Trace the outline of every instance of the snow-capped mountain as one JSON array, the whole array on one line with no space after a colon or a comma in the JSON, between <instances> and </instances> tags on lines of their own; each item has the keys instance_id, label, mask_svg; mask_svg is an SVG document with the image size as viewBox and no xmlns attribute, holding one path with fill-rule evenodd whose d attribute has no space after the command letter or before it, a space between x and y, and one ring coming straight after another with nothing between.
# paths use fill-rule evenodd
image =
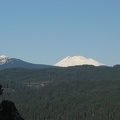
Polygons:
<instances>
[{"instance_id":1,"label":"snow-capped mountain","mask_svg":"<svg viewBox=\"0 0 120 120\"><path fill-rule=\"evenodd\" d=\"M57 63L56 62L55 66L66 67L70 66L83 65L91 65L98 66L105 65L95 60L90 58L86 58L82 56L72 56L74 57L69 56L63 59Z\"/></svg>"},{"instance_id":2,"label":"snow-capped mountain","mask_svg":"<svg viewBox=\"0 0 120 120\"><path fill-rule=\"evenodd\" d=\"M0 58L0 70L8 68L32 68L30 69L37 68L47 68L54 67L52 65L48 65L38 64L29 63L19 59L15 58L11 58L5 55L1 55Z\"/></svg>"},{"instance_id":3,"label":"snow-capped mountain","mask_svg":"<svg viewBox=\"0 0 120 120\"><path fill-rule=\"evenodd\" d=\"M0 65L1 65L7 62L9 58L9 57L5 55L1 55L0 58Z\"/></svg>"}]
</instances>

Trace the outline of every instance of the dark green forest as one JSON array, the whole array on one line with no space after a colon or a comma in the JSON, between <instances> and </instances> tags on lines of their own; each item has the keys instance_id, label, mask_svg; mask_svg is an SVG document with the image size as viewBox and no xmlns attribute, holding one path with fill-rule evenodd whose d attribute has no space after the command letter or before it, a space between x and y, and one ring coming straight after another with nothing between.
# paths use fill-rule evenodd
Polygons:
<instances>
[{"instance_id":1,"label":"dark green forest","mask_svg":"<svg viewBox=\"0 0 120 120\"><path fill-rule=\"evenodd\" d=\"M104 66L97 67L89 65L82 65L84 66L79 66L63 68L56 68L34 69L22 69L18 68L1 70L0 73L0 84L2 84L4 88L4 92L2 96L0 96L0 101L5 100L10 100L14 102L21 116L26 120L120 120L120 64L112 67Z\"/></svg>"}]
</instances>

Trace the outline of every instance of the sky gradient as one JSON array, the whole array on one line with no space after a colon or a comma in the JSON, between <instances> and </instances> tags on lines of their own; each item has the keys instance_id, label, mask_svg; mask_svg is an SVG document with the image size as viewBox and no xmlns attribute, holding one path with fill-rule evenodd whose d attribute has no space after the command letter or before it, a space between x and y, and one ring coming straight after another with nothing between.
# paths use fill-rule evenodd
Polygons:
<instances>
[{"instance_id":1,"label":"sky gradient","mask_svg":"<svg viewBox=\"0 0 120 120\"><path fill-rule=\"evenodd\" d=\"M120 64L120 5L120 1L118 0L58 0L16 0L0 0L0 55L4 54L12 58L18 58L28 62L36 63L41 64L47 64L52 65L56 63L60 60L68 56L83 56L87 58L92 58L104 64L112 66L116 64Z\"/></svg>"}]
</instances>

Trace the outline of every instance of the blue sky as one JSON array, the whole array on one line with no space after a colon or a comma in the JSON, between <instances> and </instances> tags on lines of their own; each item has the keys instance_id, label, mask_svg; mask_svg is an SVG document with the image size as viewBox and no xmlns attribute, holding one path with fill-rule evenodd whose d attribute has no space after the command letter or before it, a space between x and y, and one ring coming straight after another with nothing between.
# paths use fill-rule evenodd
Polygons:
<instances>
[{"instance_id":1,"label":"blue sky","mask_svg":"<svg viewBox=\"0 0 120 120\"><path fill-rule=\"evenodd\" d=\"M29 62L43 64L49 64L51 65L56 63L65 57L70 56L83 56L87 58L92 58L98 61L107 65L111 65L120 64L120 4L120 0L0 0L0 55L4 54L10 56L8 57L13 57L21 59Z\"/></svg>"}]
</instances>

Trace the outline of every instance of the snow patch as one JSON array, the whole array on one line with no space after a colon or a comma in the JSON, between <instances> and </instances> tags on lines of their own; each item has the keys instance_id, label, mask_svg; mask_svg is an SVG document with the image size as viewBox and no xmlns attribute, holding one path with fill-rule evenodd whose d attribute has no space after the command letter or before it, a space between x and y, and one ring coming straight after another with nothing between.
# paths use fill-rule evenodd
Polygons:
<instances>
[{"instance_id":1,"label":"snow patch","mask_svg":"<svg viewBox=\"0 0 120 120\"><path fill-rule=\"evenodd\" d=\"M0 58L0 65L4 64L8 61L9 57L5 55L1 55Z\"/></svg>"}]
</instances>

